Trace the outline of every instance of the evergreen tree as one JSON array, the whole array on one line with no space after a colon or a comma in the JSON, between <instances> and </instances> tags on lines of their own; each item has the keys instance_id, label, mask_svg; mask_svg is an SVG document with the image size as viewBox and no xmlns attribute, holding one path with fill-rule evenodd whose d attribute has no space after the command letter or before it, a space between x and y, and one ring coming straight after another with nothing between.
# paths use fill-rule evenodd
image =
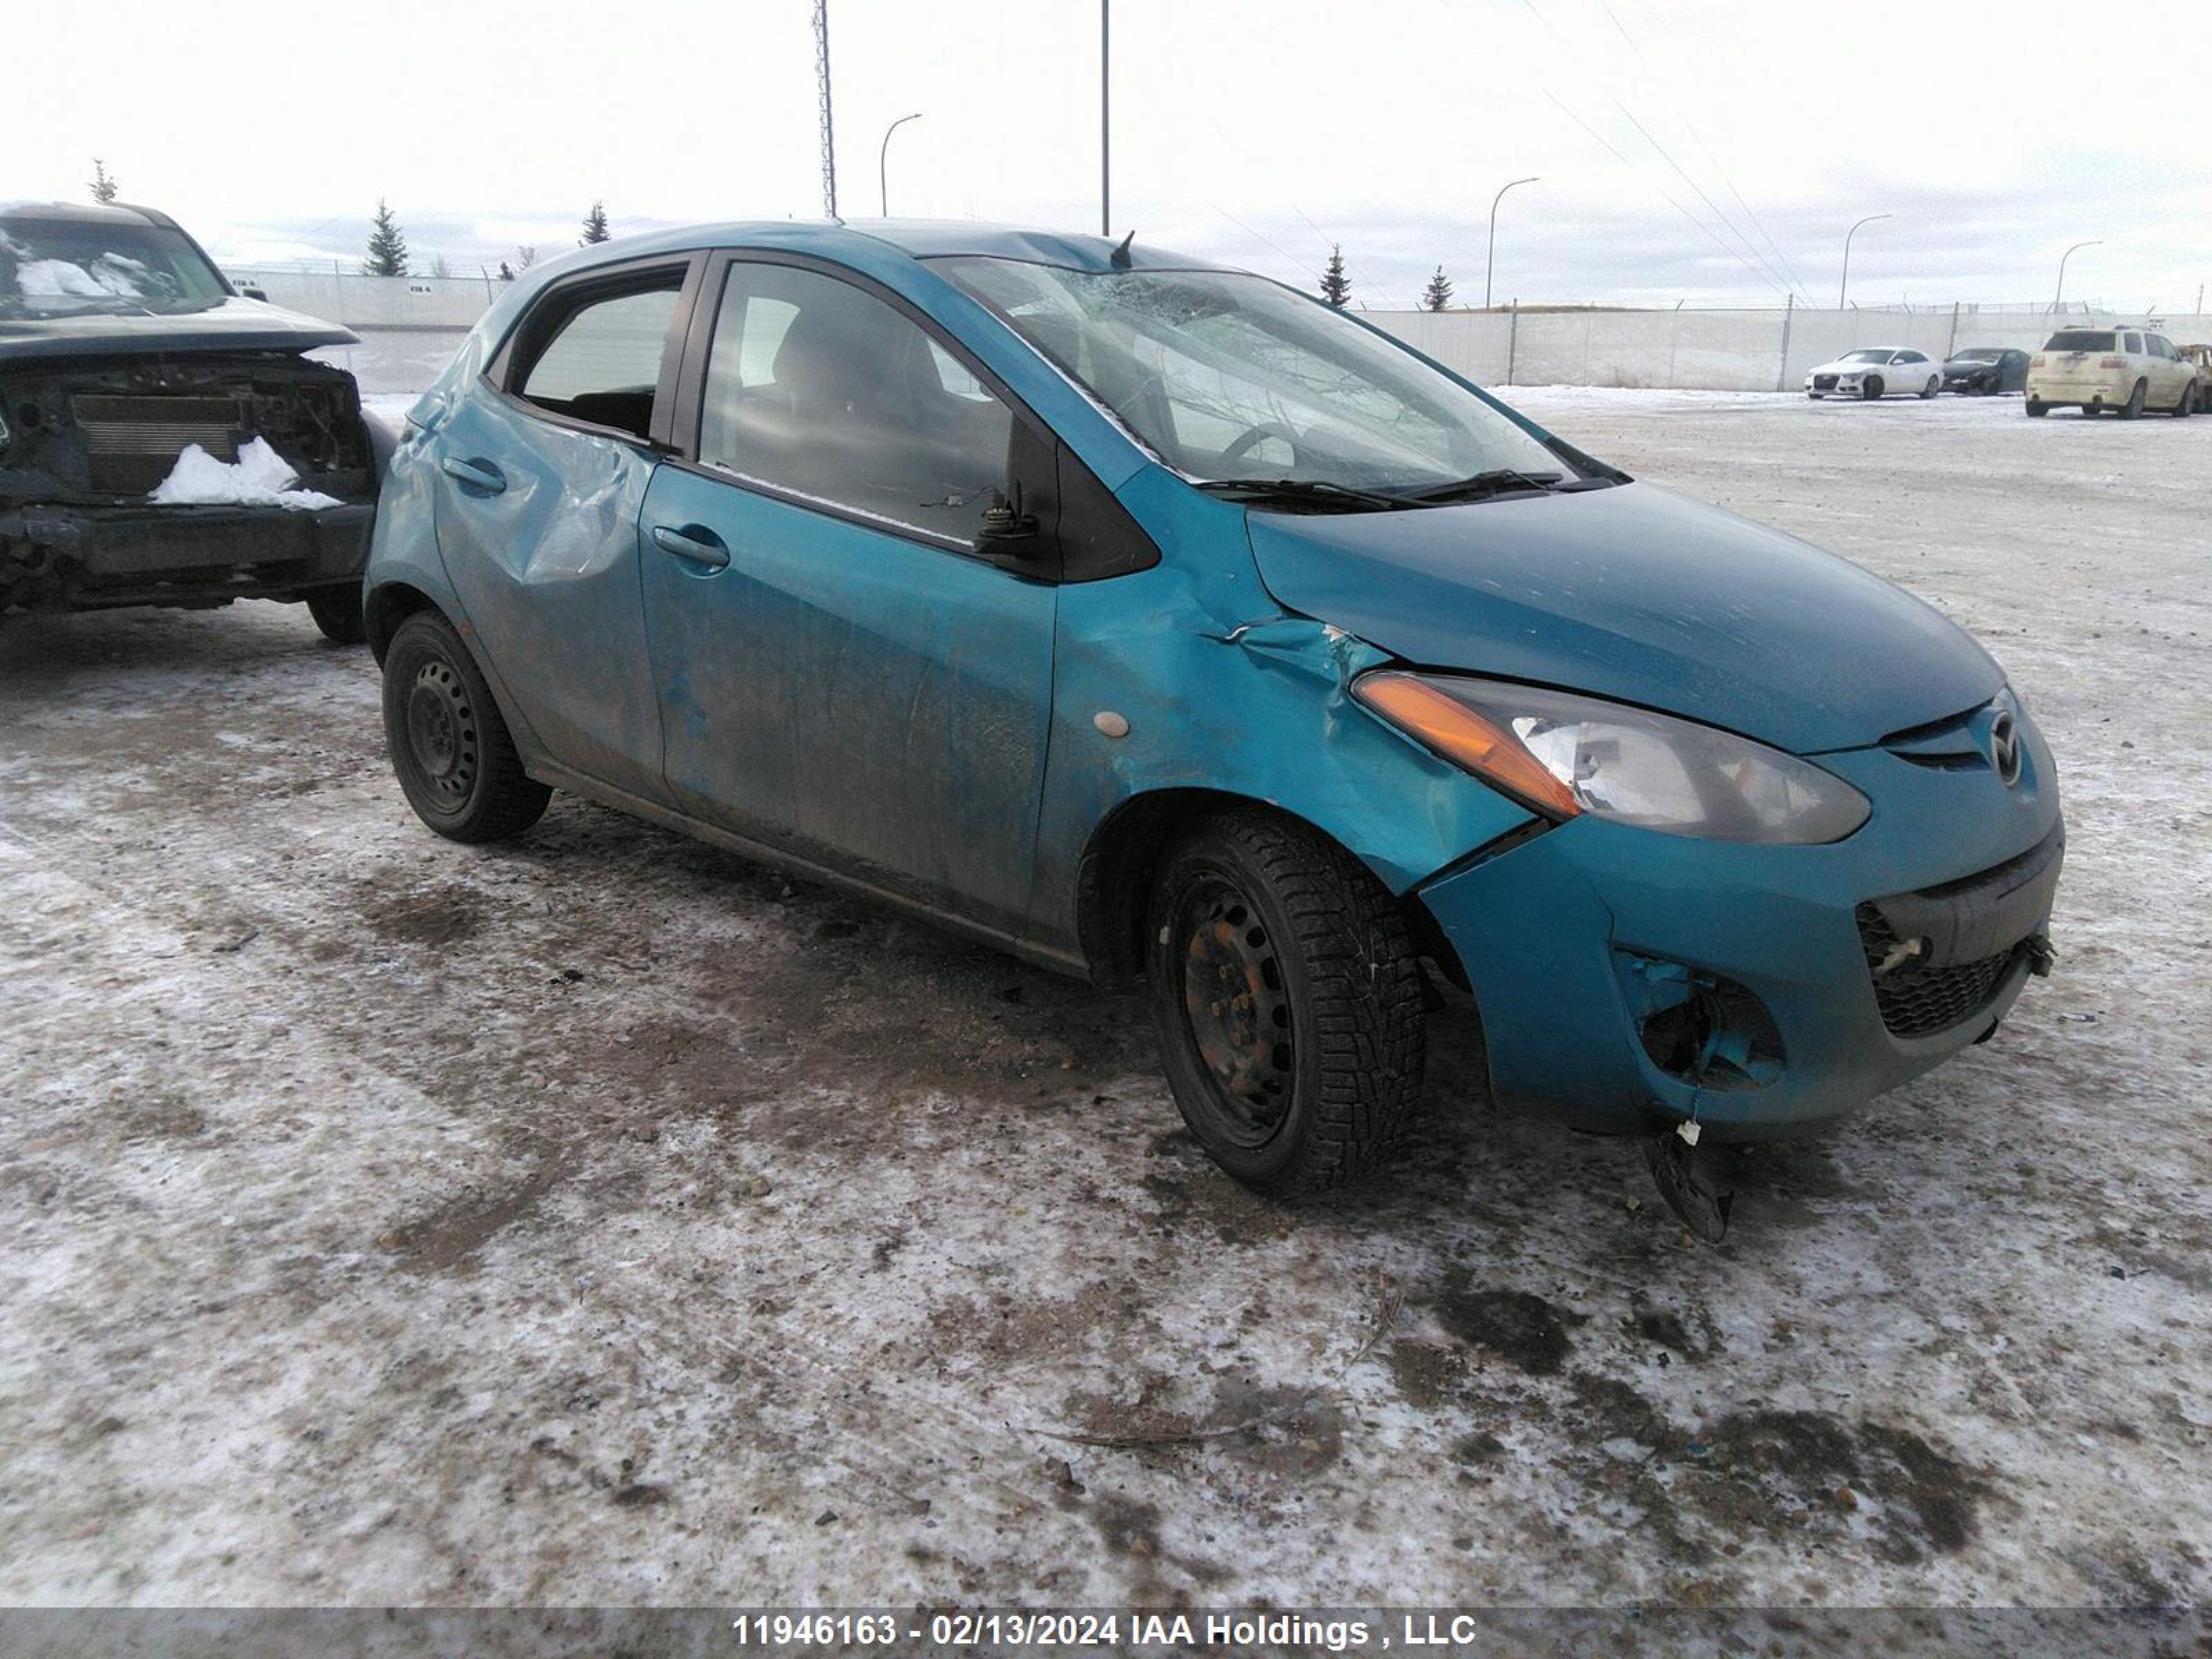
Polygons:
<instances>
[{"instance_id":1,"label":"evergreen tree","mask_svg":"<svg viewBox=\"0 0 2212 1659\"><path fill-rule=\"evenodd\" d=\"M114 179L108 173L101 159L95 157L95 175L88 186L92 198L100 204L111 204L117 198L118 186Z\"/></svg>"},{"instance_id":2,"label":"evergreen tree","mask_svg":"<svg viewBox=\"0 0 2212 1659\"><path fill-rule=\"evenodd\" d=\"M1320 288L1321 295L1331 306L1340 308L1347 303L1351 289L1340 246L1333 245L1331 256L1322 277Z\"/></svg>"},{"instance_id":3,"label":"evergreen tree","mask_svg":"<svg viewBox=\"0 0 2212 1659\"><path fill-rule=\"evenodd\" d=\"M1422 298L1424 307L1431 312L1442 312L1449 307L1453 295L1453 284L1446 275L1443 267L1439 265L1425 288Z\"/></svg>"},{"instance_id":4,"label":"evergreen tree","mask_svg":"<svg viewBox=\"0 0 2212 1659\"><path fill-rule=\"evenodd\" d=\"M364 275L381 276L404 276L410 274L408 250L403 232L383 198L380 199L368 244L368 258L363 260L362 269Z\"/></svg>"},{"instance_id":5,"label":"evergreen tree","mask_svg":"<svg viewBox=\"0 0 2212 1659\"><path fill-rule=\"evenodd\" d=\"M608 218L603 201L595 199L583 222L583 233L578 245L586 246L605 242L611 238Z\"/></svg>"}]
</instances>

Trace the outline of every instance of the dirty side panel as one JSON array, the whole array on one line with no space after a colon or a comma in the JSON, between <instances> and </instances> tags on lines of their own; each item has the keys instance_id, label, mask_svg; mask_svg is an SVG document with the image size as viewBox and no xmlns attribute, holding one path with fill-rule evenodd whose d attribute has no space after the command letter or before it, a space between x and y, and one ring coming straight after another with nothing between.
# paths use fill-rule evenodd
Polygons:
<instances>
[{"instance_id":1,"label":"dirty side panel","mask_svg":"<svg viewBox=\"0 0 2212 1659\"><path fill-rule=\"evenodd\" d=\"M1023 934L1051 700L1054 618L1058 590L965 556L672 466L654 479L647 522L707 528L728 546L730 564L712 572L647 547L646 588L654 666L665 714L668 787L679 806L712 822L1002 930Z\"/></svg>"}]
</instances>

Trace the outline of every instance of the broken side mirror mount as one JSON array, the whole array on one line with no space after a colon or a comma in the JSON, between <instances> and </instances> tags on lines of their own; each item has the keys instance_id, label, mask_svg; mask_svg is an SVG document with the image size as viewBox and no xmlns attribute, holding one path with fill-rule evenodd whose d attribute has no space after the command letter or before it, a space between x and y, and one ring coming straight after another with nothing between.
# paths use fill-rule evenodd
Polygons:
<instances>
[{"instance_id":1,"label":"broken side mirror mount","mask_svg":"<svg viewBox=\"0 0 2212 1659\"><path fill-rule=\"evenodd\" d=\"M1016 567L1043 552L1044 539L1038 518L1024 509L1022 486L1018 480L1011 483L1010 492L994 489L974 543L975 551L981 556L1002 565Z\"/></svg>"}]
</instances>

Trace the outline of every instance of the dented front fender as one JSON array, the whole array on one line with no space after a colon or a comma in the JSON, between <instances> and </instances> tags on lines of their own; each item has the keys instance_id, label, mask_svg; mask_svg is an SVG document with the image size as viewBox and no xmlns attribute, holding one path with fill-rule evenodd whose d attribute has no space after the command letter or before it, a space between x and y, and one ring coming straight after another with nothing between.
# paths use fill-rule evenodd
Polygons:
<instances>
[{"instance_id":1,"label":"dented front fender","mask_svg":"<svg viewBox=\"0 0 2212 1659\"><path fill-rule=\"evenodd\" d=\"M1150 793L1195 789L1262 802L1320 829L1352 853L1395 894L1532 818L1532 813L1385 726L1350 696L1352 679L1390 658L1325 621L1287 612L1268 596L1249 560L1222 557L1224 547L1246 548L1243 507L1195 493L1153 466L1134 476L1119 494L1163 548L1161 564L1139 574L1063 589L1059 610L1053 731L1038 840L1036 912L1056 941L1073 945L1077 934L1080 860L1097 832L1117 811Z\"/></svg>"}]
</instances>

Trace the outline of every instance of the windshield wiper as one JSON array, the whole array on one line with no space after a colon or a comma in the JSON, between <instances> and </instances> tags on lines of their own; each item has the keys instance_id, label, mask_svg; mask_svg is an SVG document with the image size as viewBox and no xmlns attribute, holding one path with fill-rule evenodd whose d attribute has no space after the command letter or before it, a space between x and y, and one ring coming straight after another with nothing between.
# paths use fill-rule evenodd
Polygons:
<instances>
[{"instance_id":1,"label":"windshield wiper","mask_svg":"<svg viewBox=\"0 0 2212 1659\"><path fill-rule=\"evenodd\" d=\"M1382 510L1400 510L1423 504L1410 497L1370 490L1323 480L1282 479L1217 479L1203 481L1195 486L1202 491L1255 500L1271 500L1336 509L1367 508Z\"/></svg>"},{"instance_id":2,"label":"windshield wiper","mask_svg":"<svg viewBox=\"0 0 2212 1659\"><path fill-rule=\"evenodd\" d=\"M1468 477L1408 493L1406 499L1431 504L1453 501L1480 499L1510 491L1528 490L1549 492L1562 486L1562 475L1556 472L1527 472L1509 467L1481 471Z\"/></svg>"}]
</instances>

